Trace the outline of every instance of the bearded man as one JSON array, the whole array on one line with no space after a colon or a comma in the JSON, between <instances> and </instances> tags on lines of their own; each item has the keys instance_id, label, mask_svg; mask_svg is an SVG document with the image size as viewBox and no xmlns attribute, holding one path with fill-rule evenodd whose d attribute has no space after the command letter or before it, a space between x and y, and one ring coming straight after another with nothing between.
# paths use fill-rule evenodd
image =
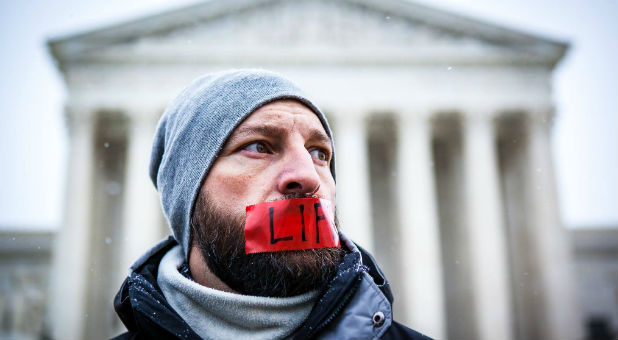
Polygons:
<instances>
[{"instance_id":1,"label":"bearded man","mask_svg":"<svg viewBox=\"0 0 618 340\"><path fill-rule=\"evenodd\" d=\"M393 298L387 281L371 256L338 231L334 208L335 194L335 157L332 134L325 116L293 82L273 73L259 70L238 70L205 75L193 82L169 106L158 124L152 151L150 176L159 193L165 215L173 235L153 247L135 263L115 299L115 309L128 330L118 339L367 339L386 338L429 339L394 321L392 315Z\"/></svg>"}]
</instances>

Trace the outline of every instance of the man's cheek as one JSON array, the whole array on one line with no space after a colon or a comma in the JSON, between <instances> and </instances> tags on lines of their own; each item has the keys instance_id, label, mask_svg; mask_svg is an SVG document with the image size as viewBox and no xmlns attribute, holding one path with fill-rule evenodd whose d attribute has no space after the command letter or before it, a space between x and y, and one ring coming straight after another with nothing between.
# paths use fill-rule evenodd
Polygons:
<instances>
[{"instance_id":1,"label":"man's cheek","mask_svg":"<svg viewBox=\"0 0 618 340\"><path fill-rule=\"evenodd\" d=\"M222 193L227 192L226 195L233 199L236 196L241 196L247 193L251 188L251 184L255 182L255 172L247 171L243 171L242 169L238 169L232 166L228 166L213 174L210 179L209 177L208 185L215 188L218 192ZM219 199L224 199L229 197L219 197Z\"/></svg>"},{"instance_id":2,"label":"man's cheek","mask_svg":"<svg viewBox=\"0 0 618 340\"><path fill-rule=\"evenodd\" d=\"M321 174L321 178L322 184L320 190L322 192L318 193L332 202L336 202L336 186L329 169L328 174Z\"/></svg>"}]
</instances>

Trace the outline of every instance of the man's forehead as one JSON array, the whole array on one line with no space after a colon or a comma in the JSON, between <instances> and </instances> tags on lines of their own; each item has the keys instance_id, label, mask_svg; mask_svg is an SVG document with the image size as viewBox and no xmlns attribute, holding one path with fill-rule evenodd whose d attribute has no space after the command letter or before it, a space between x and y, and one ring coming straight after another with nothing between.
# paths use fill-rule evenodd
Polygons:
<instances>
[{"instance_id":1,"label":"man's forehead","mask_svg":"<svg viewBox=\"0 0 618 340\"><path fill-rule=\"evenodd\" d=\"M257 116L272 115L276 115L282 113L289 113L294 114L305 115L313 119L321 125L320 121L317 114L304 104L300 101L289 99L280 99L266 104L253 111L247 118L245 121L249 121Z\"/></svg>"},{"instance_id":2,"label":"man's forehead","mask_svg":"<svg viewBox=\"0 0 618 340\"><path fill-rule=\"evenodd\" d=\"M250 133L255 133L270 134L279 132L283 129L290 128L290 124L294 125L298 122L302 122L303 132L308 134L317 136L321 139L331 140L318 115L301 102L285 99L287 100L278 100L267 104L259 108L252 113L232 132L232 136Z\"/></svg>"}]
</instances>

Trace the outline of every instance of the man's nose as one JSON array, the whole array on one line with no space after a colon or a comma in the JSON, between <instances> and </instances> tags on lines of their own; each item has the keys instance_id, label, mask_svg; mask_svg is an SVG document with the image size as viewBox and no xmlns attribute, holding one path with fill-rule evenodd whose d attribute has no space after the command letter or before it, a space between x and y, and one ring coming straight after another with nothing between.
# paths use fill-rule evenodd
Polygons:
<instances>
[{"instance_id":1,"label":"man's nose","mask_svg":"<svg viewBox=\"0 0 618 340\"><path fill-rule=\"evenodd\" d=\"M315 167L313 160L309 152L302 146L287 151L282 160L283 161L282 168L277 185L279 193L286 194L296 193L305 194L312 194L316 193L320 186L320 179Z\"/></svg>"}]
</instances>

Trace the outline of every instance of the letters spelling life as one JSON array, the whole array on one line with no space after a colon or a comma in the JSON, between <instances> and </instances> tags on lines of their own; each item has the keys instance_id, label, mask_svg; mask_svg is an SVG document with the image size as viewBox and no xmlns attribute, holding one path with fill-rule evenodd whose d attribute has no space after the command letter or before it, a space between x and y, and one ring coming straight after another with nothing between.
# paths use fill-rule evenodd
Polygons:
<instances>
[{"instance_id":1,"label":"letters spelling life","mask_svg":"<svg viewBox=\"0 0 618 340\"><path fill-rule=\"evenodd\" d=\"M334 222L333 212L331 203L327 200L316 198L302 198L298 199L282 200L262 203L246 207L245 240L245 254L255 253L318 248L340 247L340 242Z\"/></svg>"}]
</instances>

